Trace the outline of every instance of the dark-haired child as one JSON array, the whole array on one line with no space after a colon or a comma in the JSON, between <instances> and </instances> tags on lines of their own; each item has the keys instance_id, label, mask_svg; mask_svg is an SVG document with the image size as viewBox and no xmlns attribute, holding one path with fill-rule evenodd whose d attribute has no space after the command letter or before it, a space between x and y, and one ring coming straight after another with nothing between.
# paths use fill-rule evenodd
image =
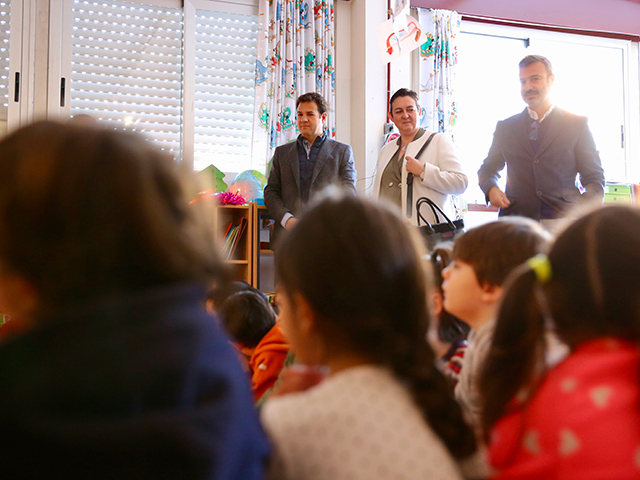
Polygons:
<instances>
[{"instance_id":1,"label":"dark-haired child","mask_svg":"<svg viewBox=\"0 0 640 480\"><path fill-rule=\"evenodd\" d=\"M447 311L444 307L444 297L442 289L443 278L441 271L451 263L453 244L440 244L430 255L431 264L433 268L435 289L431 295L431 307L433 315L429 330L429 337L430 343L438 359L438 364L444 374L450 381L453 387L458 383L459 375L467 345L467 337L470 329L469 325L459 319Z\"/></svg>"},{"instance_id":2,"label":"dark-haired child","mask_svg":"<svg viewBox=\"0 0 640 480\"><path fill-rule=\"evenodd\" d=\"M258 401L266 391L274 385L283 367L289 350L289 346L279 325L276 321L276 314L264 295L256 291L246 290L232 295L225 300L218 312L221 322L234 341L238 350L247 357L252 381L252 390L254 394L254 400Z\"/></svg>"},{"instance_id":3,"label":"dark-haired child","mask_svg":"<svg viewBox=\"0 0 640 480\"><path fill-rule=\"evenodd\" d=\"M548 243L549 235L538 223L528 219L515 217L506 217L497 221L485 224L472 229L458 237L454 246L453 261L443 272L444 307L449 312L465 322L471 327L468 344L458 382L454 391L456 399L461 403L469 419L476 428L479 426L481 403L477 385L479 374L490 345L504 282L511 272L530 258L543 251Z\"/></svg>"},{"instance_id":4,"label":"dark-haired child","mask_svg":"<svg viewBox=\"0 0 640 480\"><path fill-rule=\"evenodd\" d=\"M378 480L397 478L421 480L429 478L461 479L457 463L476 453L475 435L464 421L462 411L451 396L449 384L435 366L434 355L426 339L429 317L427 294L428 280L422 245L402 219L386 206L359 198L333 195L323 199L307 212L283 240L280 249L288 253L275 259L279 283L276 290L282 326L299 361L304 365L328 367L329 374L322 382L303 391L272 397L263 405L261 419L275 446L275 456L271 464L271 478L317 480L321 479Z\"/></svg>"}]
</instances>

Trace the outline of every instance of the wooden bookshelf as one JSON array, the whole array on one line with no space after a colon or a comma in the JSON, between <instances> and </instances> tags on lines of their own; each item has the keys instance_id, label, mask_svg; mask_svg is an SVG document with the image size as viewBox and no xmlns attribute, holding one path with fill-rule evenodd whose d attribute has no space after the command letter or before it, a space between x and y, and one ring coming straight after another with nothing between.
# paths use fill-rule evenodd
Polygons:
<instances>
[{"instance_id":1,"label":"wooden bookshelf","mask_svg":"<svg viewBox=\"0 0 640 480\"><path fill-rule=\"evenodd\" d=\"M214 215L213 228L216 233L223 258L231 267L235 279L245 281L254 286L253 278L254 252L254 215L255 204L251 203L243 206L229 205L221 205L216 207ZM231 233L234 228L238 229L234 238L229 238L225 243L225 236Z\"/></svg>"},{"instance_id":2,"label":"wooden bookshelf","mask_svg":"<svg viewBox=\"0 0 640 480\"><path fill-rule=\"evenodd\" d=\"M264 206L252 202L243 206L227 205L216 206L213 221L213 226L223 258L233 271L235 279L244 281L264 292L274 292L274 254L271 246L273 227L269 225L271 217ZM235 250L225 248L225 237L228 229L236 226L244 220L246 227L237 239Z\"/></svg>"}]
</instances>

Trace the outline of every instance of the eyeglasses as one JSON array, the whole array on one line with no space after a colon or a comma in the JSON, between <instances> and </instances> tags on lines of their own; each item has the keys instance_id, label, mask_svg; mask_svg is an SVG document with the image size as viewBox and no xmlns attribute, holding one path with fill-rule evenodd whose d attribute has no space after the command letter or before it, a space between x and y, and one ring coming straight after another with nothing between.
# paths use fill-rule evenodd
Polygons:
<instances>
[{"instance_id":1,"label":"eyeglasses","mask_svg":"<svg viewBox=\"0 0 640 480\"><path fill-rule=\"evenodd\" d=\"M529 138L532 141L537 141L538 139L538 126L539 124L537 120L532 122L531 126L532 130L530 131Z\"/></svg>"}]
</instances>

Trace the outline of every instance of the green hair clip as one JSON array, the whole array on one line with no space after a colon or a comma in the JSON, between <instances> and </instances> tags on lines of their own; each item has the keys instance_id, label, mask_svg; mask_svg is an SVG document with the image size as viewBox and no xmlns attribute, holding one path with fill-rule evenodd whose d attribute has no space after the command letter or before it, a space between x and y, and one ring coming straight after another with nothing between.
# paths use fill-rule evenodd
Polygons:
<instances>
[{"instance_id":1,"label":"green hair clip","mask_svg":"<svg viewBox=\"0 0 640 480\"><path fill-rule=\"evenodd\" d=\"M543 284L549 282L552 277L552 270L550 262L547 256L543 254L539 254L527 260L527 265L533 270L536 276L538 283Z\"/></svg>"}]
</instances>

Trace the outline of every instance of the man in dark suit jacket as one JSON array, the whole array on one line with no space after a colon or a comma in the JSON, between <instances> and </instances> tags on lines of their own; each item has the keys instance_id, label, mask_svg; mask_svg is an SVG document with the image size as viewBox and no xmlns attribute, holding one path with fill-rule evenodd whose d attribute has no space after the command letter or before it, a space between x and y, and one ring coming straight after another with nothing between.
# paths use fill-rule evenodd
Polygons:
<instances>
[{"instance_id":1,"label":"man in dark suit jacket","mask_svg":"<svg viewBox=\"0 0 640 480\"><path fill-rule=\"evenodd\" d=\"M528 106L523 112L498 123L489 153L478 173L480 186L490 203L500 208L500 215L521 215L538 220L555 219L562 215L566 210L583 197L602 200L604 196L604 175L599 156L585 117L572 114L553 105L550 99L550 89L554 80L551 64L544 56L529 55L520 62L520 80L522 97ZM497 185L498 173L507 164L506 194ZM586 190L583 195L576 185L576 174L580 174L580 181Z\"/></svg>"},{"instance_id":2,"label":"man in dark suit jacket","mask_svg":"<svg viewBox=\"0 0 640 480\"><path fill-rule=\"evenodd\" d=\"M291 142L276 148L264 196L266 207L275 220L276 225L290 230L297 220L296 216L300 214L303 207L313 195L329 184L338 184L355 194L356 171L351 147L328 138L328 132L323 128L327 117L327 106L323 97L316 93L305 93L296 100L297 124L300 134L295 142Z\"/></svg>"}]
</instances>

